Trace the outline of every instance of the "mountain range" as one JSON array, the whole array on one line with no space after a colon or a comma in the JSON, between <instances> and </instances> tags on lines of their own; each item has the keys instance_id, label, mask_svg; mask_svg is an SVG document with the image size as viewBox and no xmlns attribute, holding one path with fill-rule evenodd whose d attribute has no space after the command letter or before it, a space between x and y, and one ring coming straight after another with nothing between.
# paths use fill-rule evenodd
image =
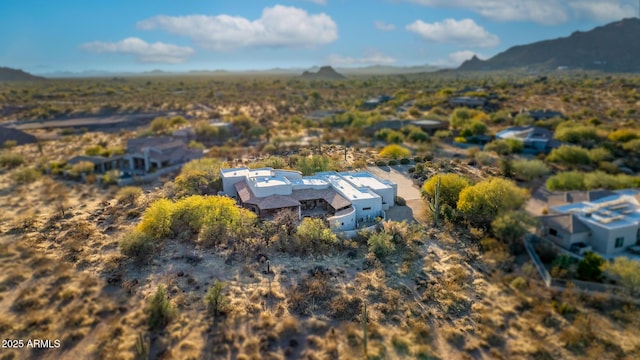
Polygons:
<instances>
[{"instance_id":1,"label":"mountain range","mask_svg":"<svg viewBox=\"0 0 640 360\"><path fill-rule=\"evenodd\" d=\"M45 78L33 75L28 73L21 70L4 67L0 67L0 81L34 81L45 80Z\"/></svg>"},{"instance_id":2,"label":"mountain range","mask_svg":"<svg viewBox=\"0 0 640 360\"><path fill-rule=\"evenodd\" d=\"M640 18L628 18L598 27L586 32L577 31L567 37L537 42L526 45L515 46L486 60L481 60L475 56L461 65L457 70L471 71L504 70L527 68L531 70L544 70L571 69L594 70L609 72L640 72Z\"/></svg>"}]
</instances>

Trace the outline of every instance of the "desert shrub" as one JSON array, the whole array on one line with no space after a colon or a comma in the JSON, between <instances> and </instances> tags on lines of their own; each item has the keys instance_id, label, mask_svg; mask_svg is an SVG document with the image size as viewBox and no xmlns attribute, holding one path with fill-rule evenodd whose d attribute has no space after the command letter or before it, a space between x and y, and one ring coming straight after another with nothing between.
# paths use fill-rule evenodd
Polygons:
<instances>
[{"instance_id":1,"label":"desert shrub","mask_svg":"<svg viewBox=\"0 0 640 360\"><path fill-rule=\"evenodd\" d=\"M524 147L523 141L516 139L497 139L487 144L484 148L485 151L489 151L497 153L499 155L507 155L520 152Z\"/></svg>"},{"instance_id":2,"label":"desert shrub","mask_svg":"<svg viewBox=\"0 0 640 360\"><path fill-rule=\"evenodd\" d=\"M145 309L148 319L148 325L151 330L161 330L169 323L176 313L176 309L170 302L167 296L165 287L163 285L159 285L156 292L149 300Z\"/></svg>"},{"instance_id":3,"label":"desert shrub","mask_svg":"<svg viewBox=\"0 0 640 360\"><path fill-rule=\"evenodd\" d=\"M395 160L390 160L388 163L389 166L394 166L398 165L398 162Z\"/></svg>"},{"instance_id":4,"label":"desert shrub","mask_svg":"<svg viewBox=\"0 0 640 360\"><path fill-rule=\"evenodd\" d=\"M85 155L90 156L101 156L105 151L105 149L100 145L94 145L96 146L91 146L86 148L85 151Z\"/></svg>"},{"instance_id":5,"label":"desert shrub","mask_svg":"<svg viewBox=\"0 0 640 360\"><path fill-rule=\"evenodd\" d=\"M225 284L217 279L212 286L208 290L204 298L205 303L207 307L208 312L214 316L215 318L222 314L226 313L229 309L230 305L229 299L224 295Z\"/></svg>"},{"instance_id":6,"label":"desert shrub","mask_svg":"<svg viewBox=\"0 0 640 360\"><path fill-rule=\"evenodd\" d=\"M629 129L618 129L608 134L607 138L612 141L619 143L625 143L631 140L634 140L640 138L640 136L637 131Z\"/></svg>"},{"instance_id":7,"label":"desert shrub","mask_svg":"<svg viewBox=\"0 0 640 360\"><path fill-rule=\"evenodd\" d=\"M406 206L406 201L403 197L397 196L396 197L395 202L397 206Z\"/></svg>"},{"instance_id":8,"label":"desert shrub","mask_svg":"<svg viewBox=\"0 0 640 360\"><path fill-rule=\"evenodd\" d=\"M95 166L92 162L85 161L81 161L73 165L67 172L68 175L74 178L80 178L82 174L89 175L87 174L92 174L94 172Z\"/></svg>"},{"instance_id":9,"label":"desert shrub","mask_svg":"<svg viewBox=\"0 0 640 360\"><path fill-rule=\"evenodd\" d=\"M0 156L0 167L5 168L9 168L9 169L18 167L24 163L24 159L21 155L12 153L2 153Z\"/></svg>"},{"instance_id":10,"label":"desert shrub","mask_svg":"<svg viewBox=\"0 0 640 360\"><path fill-rule=\"evenodd\" d=\"M168 118L164 117L157 117L151 122L149 127L150 131L156 134L166 134L171 128L171 122Z\"/></svg>"},{"instance_id":11,"label":"desert shrub","mask_svg":"<svg viewBox=\"0 0 640 360\"><path fill-rule=\"evenodd\" d=\"M431 200L435 198L438 180L440 180L440 200L443 203L455 208L458 201L459 195L462 190L471 185L471 181L467 178L461 175L450 173L445 174L438 174L428 179L423 185L421 191L422 197L428 200Z\"/></svg>"},{"instance_id":12,"label":"desert shrub","mask_svg":"<svg viewBox=\"0 0 640 360\"><path fill-rule=\"evenodd\" d=\"M572 167L578 165L591 165L591 158L589 152L585 149L581 147L572 145L564 145L552 150L548 156L547 161L555 163L561 164Z\"/></svg>"},{"instance_id":13,"label":"desert shrub","mask_svg":"<svg viewBox=\"0 0 640 360\"><path fill-rule=\"evenodd\" d=\"M600 147L589 150L589 156L592 162L596 163L604 161L610 161L614 159L614 157L612 153L608 150L604 148Z\"/></svg>"},{"instance_id":14,"label":"desert shrub","mask_svg":"<svg viewBox=\"0 0 640 360\"><path fill-rule=\"evenodd\" d=\"M301 251L305 249L313 253L324 253L329 250L338 243L337 237L325 223L322 219L312 218L305 218L299 225L295 234L295 239L297 242L297 250Z\"/></svg>"},{"instance_id":15,"label":"desert shrub","mask_svg":"<svg viewBox=\"0 0 640 360\"><path fill-rule=\"evenodd\" d=\"M451 131L447 130L439 130L434 133L434 137L438 138L439 139L444 139L449 138L453 136L453 134Z\"/></svg>"},{"instance_id":16,"label":"desert shrub","mask_svg":"<svg viewBox=\"0 0 640 360\"><path fill-rule=\"evenodd\" d=\"M408 139L413 142L425 142L429 140L429 135L419 128L416 128L411 130L407 136Z\"/></svg>"},{"instance_id":17,"label":"desert shrub","mask_svg":"<svg viewBox=\"0 0 640 360\"><path fill-rule=\"evenodd\" d=\"M180 173L174 181L177 197L195 195L200 195L215 194L221 188L220 171L223 164L218 159L210 158L204 158L191 161L183 166Z\"/></svg>"},{"instance_id":18,"label":"desert shrub","mask_svg":"<svg viewBox=\"0 0 640 360\"><path fill-rule=\"evenodd\" d=\"M521 290L525 289L527 286L527 280L522 277L519 276L512 280L510 284L514 289Z\"/></svg>"},{"instance_id":19,"label":"desert shrub","mask_svg":"<svg viewBox=\"0 0 640 360\"><path fill-rule=\"evenodd\" d=\"M408 149L396 144L392 144L385 147L380 151L379 156L382 158L398 159L411 156L411 151Z\"/></svg>"},{"instance_id":20,"label":"desert shrub","mask_svg":"<svg viewBox=\"0 0 640 360\"><path fill-rule=\"evenodd\" d=\"M482 122L477 120L472 120L462 128L461 134L463 137L467 137L485 134L487 129L486 125Z\"/></svg>"},{"instance_id":21,"label":"desert shrub","mask_svg":"<svg viewBox=\"0 0 640 360\"><path fill-rule=\"evenodd\" d=\"M615 278L625 287L631 292L634 293L640 291L640 262L632 260L626 257L617 257L613 262L606 265L605 269L608 275Z\"/></svg>"},{"instance_id":22,"label":"desert shrub","mask_svg":"<svg viewBox=\"0 0 640 360\"><path fill-rule=\"evenodd\" d=\"M561 172L557 174L552 176L547 179L546 184L547 189L553 191L560 191L581 190L585 190L584 178L584 174L580 172L576 171L569 171L567 172Z\"/></svg>"},{"instance_id":23,"label":"desert shrub","mask_svg":"<svg viewBox=\"0 0 640 360\"><path fill-rule=\"evenodd\" d=\"M379 160L377 161L376 162L376 166L383 167L383 166L387 166L387 163L385 161Z\"/></svg>"},{"instance_id":24,"label":"desert shrub","mask_svg":"<svg viewBox=\"0 0 640 360\"><path fill-rule=\"evenodd\" d=\"M7 149L10 149L18 145L16 140L7 140L3 143L3 147Z\"/></svg>"},{"instance_id":25,"label":"desert shrub","mask_svg":"<svg viewBox=\"0 0 640 360\"><path fill-rule=\"evenodd\" d=\"M491 228L492 232L497 239L508 245L511 252L516 255L522 252L523 249L522 240L527 233L529 227L533 227L536 223L534 219L531 216L524 212L516 211L512 211L501 214L491 222Z\"/></svg>"},{"instance_id":26,"label":"desert shrub","mask_svg":"<svg viewBox=\"0 0 640 360\"><path fill-rule=\"evenodd\" d=\"M153 250L153 239L148 235L138 231L132 231L124 234L124 235L120 240L118 245L121 253L129 257L135 258L137 260L142 260L149 256Z\"/></svg>"},{"instance_id":27,"label":"desert shrub","mask_svg":"<svg viewBox=\"0 0 640 360\"><path fill-rule=\"evenodd\" d=\"M475 153L474 158L478 164L482 165L487 166L494 164L495 160L495 159L489 152L485 151L479 151Z\"/></svg>"},{"instance_id":28,"label":"desert shrub","mask_svg":"<svg viewBox=\"0 0 640 360\"><path fill-rule=\"evenodd\" d=\"M558 140L564 142L575 144L587 144L592 142L596 142L600 140L600 138L597 132L597 128L593 126L584 126L581 125L577 126L560 126L555 130L554 137Z\"/></svg>"},{"instance_id":29,"label":"desert shrub","mask_svg":"<svg viewBox=\"0 0 640 360\"><path fill-rule=\"evenodd\" d=\"M531 180L535 178L541 177L549 173L550 170L544 162L536 159L532 160L522 159L516 159L518 160L513 160L511 164L513 172L518 176L526 180Z\"/></svg>"},{"instance_id":30,"label":"desert shrub","mask_svg":"<svg viewBox=\"0 0 640 360\"><path fill-rule=\"evenodd\" d=\"M587 252L584 258L578 262L576 274L582 280L593 281L597 281L602 277L603 267L605 260L601 256L596 253L592 252Z\"/></svg>"},{"instance_id":31,"label":"desert shrub","mask_svg":"<svg viewBox=\"0 0 640 360\"><path fill-rule=\"evenodd\" d=\"M378 259L382 259L394 250L393 236L385 231L380 232L372 233L367 240L368 247L370 252L374 254Z\"/></svg>"},{"instance_id":32,"label":"desert shrub","mask_svg":"<svg viewBox=\"0 0 640 360\"><path fill-rule=\"evenodd\" d=\"M171 215L173 206L172 202L166 199L161 199L152 203L143 213L141 222L137 226L138 230L154 239L160 239L170 234L171 230Z\"/></svg>"},{"instance_id":33,"label":"desert shrub","mask_svg":"<svg viewBox=\"0 0 640 360\"><path fill-rule=\"evenodd\" d=\"M485 223L496 218L496 216L507 211L512 211L520 209L529 197L528 191L520 188L513 182L505 179L497 178L492 178L482 181L474 185L464 188L460 193L457 207L466 217L472 221L480 223Z\"/></svg>"},{"instance_id":34,"label":"desert shrub","mask_svg":"<svg viewBox=\"0 0 640 360\"><path fill-rule=\"evenodd\" d=\"M467 142L467 139L463 136L458 136L454 138L454 142L458 143L463 144Z\"/></svg>"},{"instance_id":35,"label":"desert shrub","mask_svg":"<svg viewBox=\"0 0 640 360\"><path fill-rule=\"evenodd\" d=\"M12 180L17 184L26 184L34 182L38 180L42 176L42 172L32 167L26 167L28 168L23 168L15 170L11 175Z\"/></svg>"},{"instance_id":36,"label":"desert shrub","mask_svg":"<svg viewBox=\"0 0 640 360\"><path fill-rule=\"evenodd\" d=\"M634 139L623 143L622 148L626 151L632 152L637 154L640 153L640 139Z\"/></svg>"},{"instance_id":37,"label":"desert shrub","mask_svg":"<svg viewBox=\"0 0 640 360\"><path fill-rule=\"evenodd\" d=\"M105 173L102 177L102 184L107 185L117 185L119 180L120 174L119 170L115 169L114 170L110 170Z\"/></svg>"},{"instance_id":38,"label":"desert shrub","mask_svg":"<svg viewBox=\"0 0 640 360\"><path fill-rule=\"evenodd\" d=\"M141 196L143 192L141 188L132 186L127 186L119 189L116 195L116 199L118 204L127 205L134 205L139 197Z\"/></svg>"},{"instance_id":39,"label":"desert shrub","mask_svg":"<svg viewBox=\"0 0 640 360\"><path fill-rule=\"evenodd\" d=\"M191 140L188 145L189 148L194 149L204 150L206 148L205 145L200 142L193 140Z\"/></svg>"},{"instance_id":40,"label":"desert shrub","mask_svg":"<svg viewBox=\"0 0 640 360\"><path fill-rule=\"evenodd\" d=\"M424 160L423 158L419 156L415 156L413 159L416 164L419 163L423 162Z\"/></svg>"},{"instance_id":41,"label":"desert shrub","mask_svg":"<svg viewBox=\"0 0 640 360\"><path fill-rule=\"evenodd\" d=\"M318 172L333 171L340 170L338 165L330 158L328 156L320 155L315 155L311 156L296 156L291 158L294 169L300 171L304 175L312 175Z\"/></svg>"},{"instance_id":42,"label":"desert shrub","mask_svg":"<svg viewBox=\"0 0 640 360\"><path fill-rule=\"evenodd\" d=\"M400 160L400 164L405 165L409 164L410 162L411 161L407 158L403 158Z\"/></svg>"}]
</instances>

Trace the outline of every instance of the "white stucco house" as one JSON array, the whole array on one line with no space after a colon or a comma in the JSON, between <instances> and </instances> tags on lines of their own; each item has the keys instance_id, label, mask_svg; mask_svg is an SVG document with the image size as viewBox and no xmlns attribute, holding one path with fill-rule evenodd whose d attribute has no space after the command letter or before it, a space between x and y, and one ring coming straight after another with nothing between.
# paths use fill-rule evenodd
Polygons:
<instances>
[{"instance_id":1,"label":"white stucco house","mask_svg":"<svg viewBox=\"0 0 640 360\"><path fill-rule=\"evenodd\" d=\"M640 241L640 191L632 189L614 191L602 190L583 192L577 192L557 194L549 198L561 204L549 208L550 214L541 217L542 229L544 235L562 247L570 249L572 244L584 243L603 256L612 256L626 251L629 247L634 246Z\"/></svg>"},{"instance_id":2,"label":"white stucco house","mask_svg":"<svg viewBox=\"0 0 640 360\"><path fill-rule=\"evenodd\" d=\"M266 218L284 209L297 212L299 218L308 217L324 217L333 231L350 231L362 228L374 223L379 218L385 219L385 211L394 206L397 193L397 185L387 180L381 180L367 172L324 172L309 176L302 176L298 171L282 170L267 168L255 169L241 168L221 169L222 189L221 194L236 198L240 205L253 211L261 217Z\"/></svg>"}]
</instances>

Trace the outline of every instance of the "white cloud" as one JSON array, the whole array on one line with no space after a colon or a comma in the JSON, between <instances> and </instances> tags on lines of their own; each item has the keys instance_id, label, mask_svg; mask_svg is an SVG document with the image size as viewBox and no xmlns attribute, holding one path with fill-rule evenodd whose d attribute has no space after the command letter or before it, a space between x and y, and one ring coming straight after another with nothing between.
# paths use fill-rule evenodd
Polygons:
<instances>
[{"instance_id":1,"label":"white cloud","mask_svg":"<svg viewBox=\"0 0 640 360\"><path fill-rule=\"evenodd\" d=\"M472 11L492 20L503 21L530 21L550 25L562 23L573 17L587 18L599 21L606 21L635 16L637 7L636 0L505 0L401 0L439 8L458 8Z\"/></svg>"},{"instance_id":2,"label":"white cloud","mask_svg":"<svg viewBox=\"0 0 640 360\"><path fill-rule=\"evenodd\" d=\"M490 33L470 19L463 19L459 21L452 19L446 19L440 22L428 23L418 20L406 26L407 30L414 32L426 41L433 41L441 43L450 43L467 46L480 47L493 47L498 45L500 41L496 35Z\"/></svg>"},{"instance_id":3,"label":"white cloud","mask_svg":"<svg viewBox=\"0 0 640 360\"><path fill-rule=\"evenodd\" d=\"M148 63L168 63L172 64L185 62L186 58L195 54L195 52L192 48L179 46L160 42L148 43L141 39L133 37L130 37L117 42L103 42L97 41L83 44L79 47L89 52L100 53L114 53L134 55L139 62Z\"/></svg>"},{"instance_id":4,"label":"white cloud","mask_svg":"<svg viewBox=\"0 0 640 360\"><path fill-rule=\"evenodd\" d=\"M327 4L327 0L304 0L306 1L321 5L325 5Z\"/></svg>"},{"instance_id":5,"label":"white cloud","mask_svg":"<svg viewBox=\"0 0 640 360\"><path fill-rule=\"evenodd\" d=\"M390 23L386 23L382 21L375 21L374 25L376 29L380 30L381 31L391 31L395 30L396 26L395 25Z\"/></svg>"},{"instance_id":6,"label":"white cloud","mask_svg":"<svg viewBox=\"0 0 640 360\"><path fill-rule=\"evenodd\" d=\"M390 65L395 63L396 59L392 57L376 52L363 56L360 58L347 57L338 55L332 55L327 58L327 62L331 65L337 66L352 65Z\"/></svg>"},{"instance_id":7,"label":"white cloud","mask_svg":"<svg viewBox=\"0 0 640 360\"><path fill-rule=\"evenodd\" d=\"M215 50L229 50L247 47L310 47L333 42L339 37L336 23L326 13L314 14L309 14L304 10L299 8L277 5L273 7L264 9L260 18L253 21L242 17L223 15L212 16L202 15L174 16L158 16L141 21L136 25L140 28L146 30L161 29L173 34L189 37L193 42L202 47Z\"/></svg>"},{"instance_id":8,"label":"white cloud","mask_svg":"<svg viewBox=\"0 0 640 360\"><path fill-rule=\"evenodd\" d=\"M569 6L577 15L593 19L599 21L610 21L637 16L637 3L635 2L611 0L602 0L592 1L589 0L585 1L573 1L569 2Z\"/></svg>"}]
</instances>

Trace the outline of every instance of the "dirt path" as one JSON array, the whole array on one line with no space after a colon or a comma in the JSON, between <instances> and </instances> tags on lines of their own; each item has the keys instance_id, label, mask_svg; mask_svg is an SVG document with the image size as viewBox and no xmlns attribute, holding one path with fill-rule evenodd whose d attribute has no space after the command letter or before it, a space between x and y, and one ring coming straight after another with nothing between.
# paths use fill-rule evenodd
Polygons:
<instances>
[{"instance_id":1,"label":"dirt path","mask_svg":"<svg viewBox=\"0 0 640 360\"><path fill-rule=\"evenodd\" d=\"M391 180L398 185L398 195L406 200L407 206L396 206L392 208L387 212L388 218L399 221L404 220L414 220L421 223L427 222L426 213L427 209L425 204L421 197L420 189L415 185L413 181L406 172L407 166L401 166L391 167L378 167L376 166L368 167L367 170L381 179Z\"/></svg>"}]
</instances>

